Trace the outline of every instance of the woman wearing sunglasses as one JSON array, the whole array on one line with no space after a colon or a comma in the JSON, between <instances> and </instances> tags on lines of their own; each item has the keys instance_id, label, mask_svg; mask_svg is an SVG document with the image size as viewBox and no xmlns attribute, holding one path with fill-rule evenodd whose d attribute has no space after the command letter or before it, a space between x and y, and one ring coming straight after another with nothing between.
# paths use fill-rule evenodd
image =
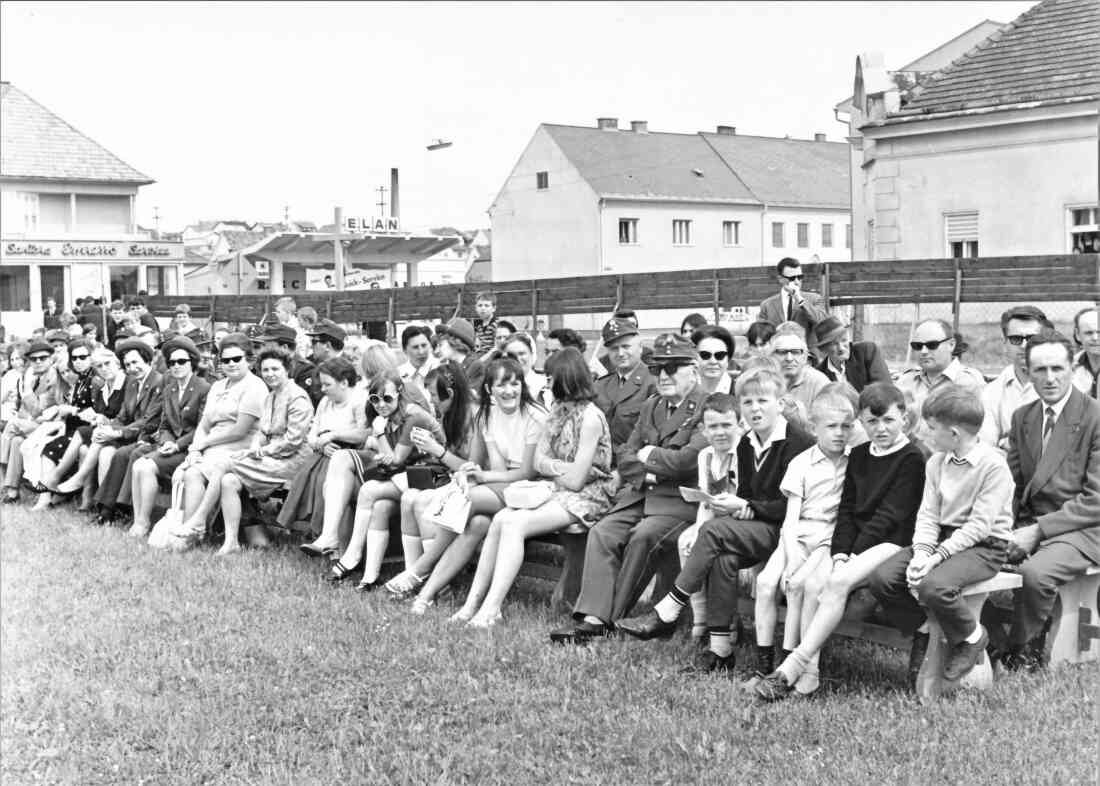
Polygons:
<instances>
[{"instance_id":1,"label":"woman wearing sunglasses","mask_svg":"<svg viewBox=\"0 0 1100 786\"><path fill-rule=\"evenodd\" d=\"M389 522L398 513L401 494L410 487L403 467L424 457L412 441L413 430L427 431L436 443L446 443L446 436L439 422L418 403L410 398L398 372L390 371L377 377L371 382L366 410L367 421L371 424L371 434L367 439L363 450L351 452L357 480L361 483L355 510L353 531L345 552L332 566L329 579L334 582L343 581L363 561L365 574L356 589L369 592L375 586L389 539Z\"/></svg>"},{"instance_id":2,"label":"woman wearing sunglasses","mask_svg":"<svg viewBox=\"0 0 1100 786\"><path fill-rule=\"evenodd\" d=\"M236 452L229 459L226 472L221 479L221 510L224 523L225 537L219 556L240 552L239 535L242 515L241 496L242 488L255 500L266 500L272 493L294 477L312 452L306 440L315 412L308 394L290 378L293 357L289 350L275 346L268 346L259 353L257 363L260 376L269 389L257 431L248 449ZM253 528L246 528L246 539L257 545L267 540L260 523Z\"/></svg>"},{"instance_id":3,"label":"woman wearing sunglasses","mask_svg":"<svg viewBox=\"0 0 1100 786\"><path fill-rule=\"evenodd\" d=\"M732 335L726 328L716 325L705 324L695 329L691 336L691 341L695 346L700 358L699 369L700 384L707 394L716 393L724 393L729 394L732 388L732 378L729 371L735 345Z\"/></svg>"},{"instance_id":4,"label":"woman wearing sunglasses","mask_svg":"<svg viewBox=\"0 0 1100 786\"><path fill-rule=\"evenodd\" d=\"M563 531L572 526L591 527L610 509L619 481L612 473L612 450L609 426L603 413L594 402L596 395L591 376L584 359L576 349L570 347L559 352L546 364L555 403L534 453L534 465L538 475L553 482L554 489L548 501L533 509L504 508L494 516L483 545L476 573L465 603L453 618L474 627L490 627L500 621L502 604L523 563L527 538Z\"/></svg>"},{"instance_id":5,"label":"woman wearing sunglasses","mask_svg":"<svg viewBox=\"0 0 1100 786\"><path fill-rule=\"evenodd\" d=\"M503 491L513 481L532 479L535 475L534 456L546 419L546 412L529 394L522 366L513 358L501 357L490 362L480 385L474 439L470 452L470 460L460 465L455 475L456 483L467 488L470 501L470 517L464 531L449 543L413 603L412 613L422 614L434 603L436 595L454 579L474 555L488 531L492 516L504 508Z\"/></svg>"},{"instance_id":6,"label":"woman wearing sunglasses","mask_svg":"<svg viewBox=\"0 0 1100 786\"><path fill-rule=\"evenodd\" d=\"M90 341L76 340L68 344L68 374L63 376L60 389L62 400L58 407L53 426L59 433L41 446L40 461L37 477L27 477L31 482L41 487L41 492L33 510L45 509L53 502L58 482L75 464L79 453L69 450L70 445L77 436L78 430L88 422L87 417L93 414L92 407L95 391L103 382L96 376L91 357L93 349ZM34 460L29 464L24 450L24 466L33 466ZM24 448L31 444L25 441Z\"/></svg>"},{"instance_id":7,"label":"woman wearing sunglasses","mask_svg":"<svg viewBox=\"0 0 1100 786\"><path fill-rule=\"evenodd\" d=\"M230 333L223 338L219 346L219 367L224 376L212 384L208 392L200 421L186 453L186 457L174 473L173 482L182 482L185 526L193 530L203 530L209 516L220 498L221 482L229 458L238 451L248 447L257 428L267 393L265 384L251 372L249 362L252 345L250 338L243 333Z\"/></svg>"},{"instance_id":8,"label":"woman wearing sunglasses","mask_svg":"<svg viewBox=\"0 0 1100 786\"><path fill-rule=\"evenodd\" d=\"M343 357L336 356L324 361L317 369L323 396L318 406L307 437L307 444L312 451L300 467L277 519L280 527L316 537L313 542L300 546L303 550L312 555L333 553L338 545L337 539L341 521L346 511L347 501L331 510L328 486L334 473L341 477L347 472L341 464L348 459L340 458L349 449L360 449L369 433L364 392L355 387L359 376L354 366ZM334 522L331 533L322 532L330 513ZM322 537L331 537L331 541L322 541Z\"/></svg>"},{"instance_id":9,"label":"woman wearing sunglasses","mask_svg":"<svg viewBox=\"0 0 1100 786\"><path fill-rule=\"evenodd\" d=\"M29 362L29 369L18 382L16 393L17 404L15 414L6 424L0 438L0 463L5 469L2 502L15 502L19 500L19 486L23 473L21 445L42 423L52 417L52 410L59 401L61 380L53 362L54 353L52 347L44 341L36 341L29 346L26 358Z\"/></svg>"}]
</instances>

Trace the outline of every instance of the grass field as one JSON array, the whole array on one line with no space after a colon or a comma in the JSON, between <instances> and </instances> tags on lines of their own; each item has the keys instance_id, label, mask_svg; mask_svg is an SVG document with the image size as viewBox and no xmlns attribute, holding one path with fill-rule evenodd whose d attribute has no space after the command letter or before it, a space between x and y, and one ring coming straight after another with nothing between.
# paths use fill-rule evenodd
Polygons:
<instances>
[{"instance_id":1,"label":"grass field","mask_svg":"<svg viewBox=\"0 0 1100 786\"><path fill-rule=\"evenodd\" d=\"M208 547L182 556L154 552L116 530L92 528L64 510L31 517L24 507L0 509L2 588L2 784L448 784L452 783L717 784L1088 784L1097 782L1097 664L1032 676L1006 676L988 694L966 695L924 708L901 690L904 655L870 645L835 643L826 653L822 670L830 680L819 698L757 707L728 678L690 678L678 673L689 647L681 641L653 644L613 641L582 649L550 647L546 632L559 621L548 608L549 585L522 581L505 609L505 624L487 632L452 627L445 606L417 619L376 593L365 596L321 582L318 565L286 547L219 560Z\"/></svg>"}]
</instances>

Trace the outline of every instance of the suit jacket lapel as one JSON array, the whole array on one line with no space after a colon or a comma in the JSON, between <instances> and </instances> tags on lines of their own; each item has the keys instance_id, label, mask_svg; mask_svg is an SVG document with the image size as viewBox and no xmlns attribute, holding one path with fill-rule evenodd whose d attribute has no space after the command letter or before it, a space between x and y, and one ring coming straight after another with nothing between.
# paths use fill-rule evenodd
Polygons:
<instances>
[{"instance_id":1,"label":"suit jacket lapel","mask_svg":"<svg viewBox=\"0 0 1100 786\"><path fill-rule=\"evenodd\" d=\"M1038 461L1031 481L1028 485L1028 492L1034 492L1043 487L1060 467L1069 453L1078 436L1083 410L1082 394L1074 390L1056 423L1046 447ZM1036 411L1039 416L1034 429L1036 443L1041 450L1042 428L1042 405L1040 401L1040 406L1036 407Z\"/></svg>"}]
</instances>

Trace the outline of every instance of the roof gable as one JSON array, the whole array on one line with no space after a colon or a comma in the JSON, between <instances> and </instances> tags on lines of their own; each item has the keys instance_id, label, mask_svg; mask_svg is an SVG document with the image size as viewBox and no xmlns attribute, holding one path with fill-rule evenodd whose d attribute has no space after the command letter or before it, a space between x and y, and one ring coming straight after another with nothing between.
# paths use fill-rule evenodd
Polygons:
<instances>
[{"instance_id":1,"label":"roof gable","mask_svg":"<svg viewBox=\"0 0 1100 786\"><path fill-rule=\"evenodd\" d=\"M0 176L11 178L122 183L144 185L152 183L152 179L132 167L9 83L0 83L0 137L4 141L0 148Z\"/></svg>"},{"instance_id":2,"label":"roof gable","mask_svg":"<svg viewBox=\"0 0 1100 786\"><path fill-rule=\"evenodd\" d=\"M910 92L908 102L892 116L898 117L1032 103L1054 103L1100 97L1100 3L1095 0L1044 0L951 64L929 77Z\"/></svg>"}]
</instances>

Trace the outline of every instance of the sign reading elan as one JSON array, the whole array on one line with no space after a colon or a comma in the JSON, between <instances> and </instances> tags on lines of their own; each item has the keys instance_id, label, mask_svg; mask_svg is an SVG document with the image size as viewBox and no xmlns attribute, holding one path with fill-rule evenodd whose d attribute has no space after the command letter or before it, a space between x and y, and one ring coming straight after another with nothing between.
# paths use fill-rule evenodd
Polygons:
<instances>
[{"instance_id":1,"label":"sign reading elan","mask_svg":"<svg viewBox=\"0 0 1100 786\"><path fill-rule=\"evenodd\" d=\"M363 217L349 216L344 219L343 230L350 233L376 234L381 233L393 233L400 232L400 223L398 217Z\"/></svg>"}]
</instances>

